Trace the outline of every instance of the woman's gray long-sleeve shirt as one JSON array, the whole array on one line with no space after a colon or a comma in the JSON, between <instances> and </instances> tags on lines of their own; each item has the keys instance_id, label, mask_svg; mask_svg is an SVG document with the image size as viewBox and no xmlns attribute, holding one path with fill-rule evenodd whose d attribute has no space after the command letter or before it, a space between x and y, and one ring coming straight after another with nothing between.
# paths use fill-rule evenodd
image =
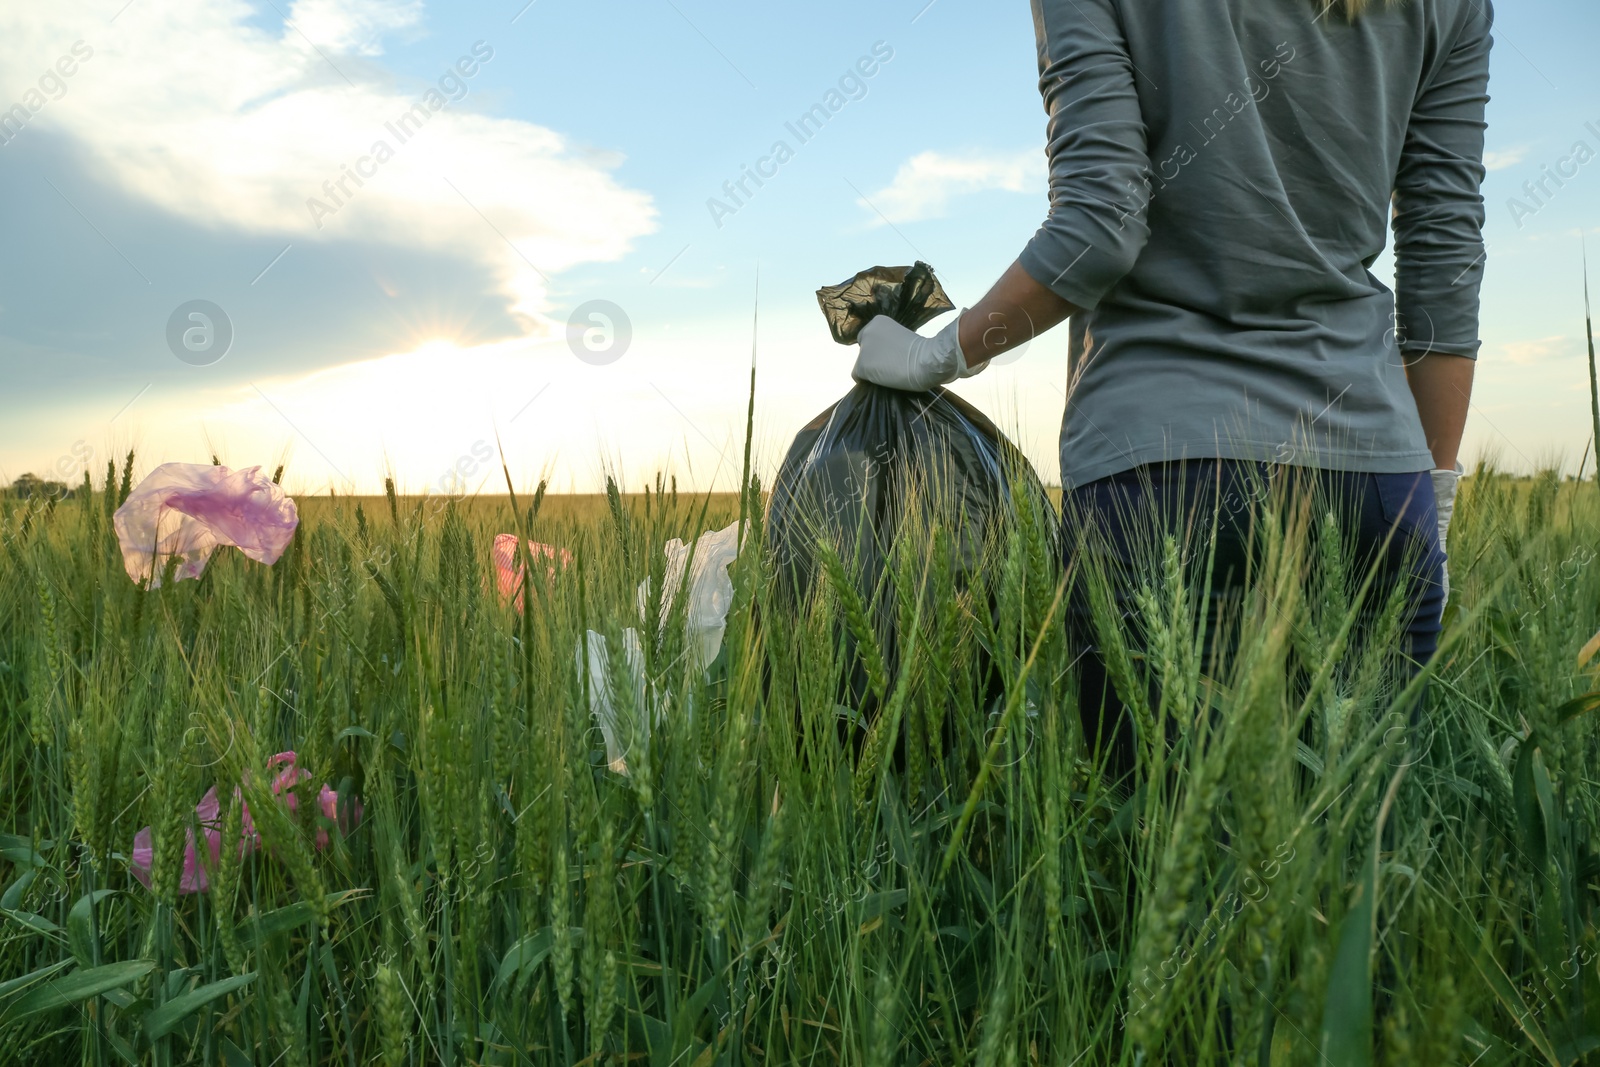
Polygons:
<instances>
[{"instance_id":1,"label":"woman's gray long-sleeve shirt","mask_svg":"<svg viewBox=\"0 0 1600 1067\"><path fill-rule=\"evenodd\" d=\"M1488 0L1417 0L1375 5L1351 24L1337 11L1319 18L1313 0L1032 0L1048 119L1051 215L1020 257L1029 275L1084 310L1072 321L1072 363L1061 440L1062 481L1068 488L1150 462L1212 456L1394 474L1433 466L1405 373L1406 363L1430 352L1476 357L1483 256L1481 183L1492 15ZM1384 248L1392 210L1398 290L1393 293L1368 270Z\"/></svg>"}]
</instances>

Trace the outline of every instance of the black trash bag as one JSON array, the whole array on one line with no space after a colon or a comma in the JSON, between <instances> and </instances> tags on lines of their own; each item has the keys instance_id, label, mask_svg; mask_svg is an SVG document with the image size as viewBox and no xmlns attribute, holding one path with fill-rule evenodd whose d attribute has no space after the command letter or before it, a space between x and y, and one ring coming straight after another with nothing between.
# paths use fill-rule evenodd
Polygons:
<instances>
[{"instance_id":1,"label":"black trash bag","mask_svg":"<svg viewBox=\"0 0 1600 1067\"><path fill-rule=\"evenodd\" d=\"M844 283L819 289L817 297L835 341L845 345L856 344L862 327L876 315L887 314L897 322L914 330L954 307L928 264L918 261L911 267L875 267L859 273Z\"/></svg>"},{"instance_id":2,"label":"black trash bag","mask_svg":"<svg viewBox=\"0 0 1600 1067\"><path fill-rule=\"evenodd\" d=\"M774 560L777 592L793 606L804 606L823 568L818 543L825 541L837 550L876 629L891 689L898 669L897 600L892 584L893 553L899 536L923 537L937 524L956 566L955 589L979 592L984 564L1026 507L1054 539L1055 512L1037 475L1016 446L977 408L942 388L912 393L859 382L849 393L806 425L797 435L777 475L767 511L767 544ZM885 313L913 330L952 306L928 265L919 262L912 267L873 268L842 284L819 290L818 298L836 340L849 344L872 317ZM854 663L839 699L853 709L869 715L877 704L860 661ZM931 616L936 606L925 602L923 612ZM854 641L846 639L847 656L853 655Z\"/></svg>"}]
</instances>

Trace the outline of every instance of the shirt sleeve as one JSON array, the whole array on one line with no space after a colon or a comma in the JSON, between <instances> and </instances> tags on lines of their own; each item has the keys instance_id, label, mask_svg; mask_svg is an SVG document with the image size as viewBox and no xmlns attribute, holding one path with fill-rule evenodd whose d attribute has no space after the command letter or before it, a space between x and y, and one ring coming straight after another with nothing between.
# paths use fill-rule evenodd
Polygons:
<instances>
[{"instance_id":1,"label":"shirt sleeve","mask_svg":"<svg viewBox=\"0 0 1600 1067\"><path fill-rule=\"evenodd\" d=\"M1081 309L1092 310L1115 284L1131 270L1149 236L1147 219L1150 190L1147 136L1135 84L1136 70L1112 0L1032 0L1040 67L1040 89L1048 116L1049 216L1021 254L1020 263L1031 277Z\"/></svg>"},{"instance_id":2,"label":"shirt sleeve","mask_svg":"<svg viewBox=\"0 0 1600 1067\"><path fill-rule=\"evenodd\" d=\"M1415 359L1431 352L1476 358L1478 353L1480 292L1486 255L1483 237L1485 211L1481 188L1485 175L1484 152L1493 12L1487 0L1482 5L1470 4L1463 28L1433 76L1422 88L1413 108L1395 183L1393 221L1396 269L1396 322L1402 354Z\"/></svg>"}]
</instances>

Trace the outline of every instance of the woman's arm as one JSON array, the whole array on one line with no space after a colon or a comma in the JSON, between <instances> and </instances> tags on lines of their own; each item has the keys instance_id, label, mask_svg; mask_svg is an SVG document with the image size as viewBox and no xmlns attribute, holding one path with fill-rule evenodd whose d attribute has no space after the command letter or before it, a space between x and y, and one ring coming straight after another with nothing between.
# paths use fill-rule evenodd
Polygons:
<instances>
[{"instance_id":1,"label":"woman's arm","mask_svg":"<svg viewBox=\"0 0 1600 1067\"><path fill-rule=\"evenodd\" d=\"M1149 174L1146 133L1136 86L1136 73L1116 13L1117 0L1035 0L1034 11L1040 58L1040 87L1048 117L1050 214L1019 257L981 301L934 337L922 337L880 315L861 330L859 355L852 373L855 379L915 392L973 374L992 358L1021 345L1080 310L1091 310L1131 269L1148 239Z\"/></svg>"},{"instance_id":2,"label":"woman's arm","mask_svg":"<svg viewBox=\"0 0 1600 1067\"><path fill-rule=\"evenodd\" d=\"M1407 365L1407 378L1436 468L1442 470L1453 470L1458 460L1458 453L1468 412L1476 361L1466 357L1435 353L1423 356Z\"/></svg>"},{"instance_id":3,"label":"woman's arm","mask_svg":"<svg viewBox=\"0 0 1600 1067\"><path fill-rule=\"evenodd\" d=\"M1485 217L1481 186L1485 173L1483 162L1492 11L1476 7L1465 19L1456 42L1414 104L1394 191L1396 325L1408 381L1436 470L1454 471L1468 408L1479 341L1479 295L1484 272L1485 249L1482 233Z\"/></svg>"},{"instance_id":4,"label":"woman's arm","mask_svg":"<svg viewBox=\"0 0 1600 1067\"><path fill-rule=\"evenodd\" d=\"M1112 0L1039 0L1033 5L1040 60L1040 89L1049 119L1050 215L1018 259L979 303L961 317L960 346L969 368L1017 347L1081 310L1090 310L1132 267L1148 237L1149 163L1146 132L1136 86L1136 75Z\"/></svg>"},{"instance_id":5,"label":"woman's arm","mask_svg":"<svg viewBox=\"0 0 1600 1067\"><path fill-rule=\"evenodd\" d=\"M968 367L973 367L1027 343L1034 337L1052 328L1080 310L1065 298L1038 282L1024 269L1019 261L1012 264L981 301L961 316L959 335L961 351Z\"/></svg>"},{"instance_id":6,"label":"woman's arm","mask_svg":"<svg viewBox=\"0 0 1600 1067\"><path fill-rule=\"evenodd\" d=\"M1476 7L1466 15L1459 37L1415 102L1395 183L1393 220L1396 267L1395 303L1400 355L1436 468L1453 471L1467 414L1475 360L1479 350L1479 300L1486 256L1482 232L1486 216L1480 187L1486 172L1483 164L1492 10Z\"/></svg>"}]
</instances>

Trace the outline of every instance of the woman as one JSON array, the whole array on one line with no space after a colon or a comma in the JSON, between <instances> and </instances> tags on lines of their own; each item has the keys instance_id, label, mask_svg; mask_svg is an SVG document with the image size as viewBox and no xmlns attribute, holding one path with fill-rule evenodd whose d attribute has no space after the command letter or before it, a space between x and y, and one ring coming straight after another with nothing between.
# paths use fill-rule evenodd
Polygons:
<instances>
[{"instance_id":1,"label":"woman","mask_svg":"<svg viewBox=\"0 0 1600 1067\"><path fill-rule=\"evenodd\" d=\"M1447 586L1444 553L1478 341L1478 299L1484 261L1481 181L1492 15L1487 0L1343 0L1330 8L1324 0L1034 0L1051 176L1049 218L988 295L933 337L922 337L881 316L864 328L854 376L896 388L925 389L980 372L990 359L1071 317L1069 398L1060 441L1066 520L1090 523L1127 565L1135 515L1171 523L1239 497L1252 482L1298 473L1347 504L1343 520L1384 584L1409 583L1411 614L1402 652L1421 664L1435 651ZM1367 271L1383 249L1392 212L1397 291L1392 293ZM1215 554L1227 561L1247 534L1224 513ZM1238 568L1217 567L1214 597L1238 585ZM1127 771L1132 754L1124 738L1112 760ZM1083 709L1092 737L1099 733L1099 706Z\"/></svg>"}]
</instances>

